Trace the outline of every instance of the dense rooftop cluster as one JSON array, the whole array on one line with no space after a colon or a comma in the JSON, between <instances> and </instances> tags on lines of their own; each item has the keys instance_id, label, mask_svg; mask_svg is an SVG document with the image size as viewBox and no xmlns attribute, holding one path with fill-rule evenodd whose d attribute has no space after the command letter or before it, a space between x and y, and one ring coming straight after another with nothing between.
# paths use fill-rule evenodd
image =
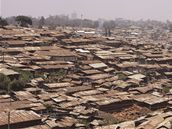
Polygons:
<instances>
[{"instance_id":1,"label":"dense rooftop cluster","mask_svg":"<svg viewBox=\"0 0 172 129\"><path fill-rule=\"evenodd\" d=\"M34 129L84 129L88 128L103 129L155 129L172 128L172 49L172 33L166 31L160 34L153 29L144 29L132 26L125 29L116 28L113 32L112 37L106 37L98 35L94 33L83 33L80 35L69 28L66 28L60 31L56 30L25 28L7 26L6 29L0 29L0 62L0 129L4 129L10 126L11 128Z\"/></svg>"}]
</instances>

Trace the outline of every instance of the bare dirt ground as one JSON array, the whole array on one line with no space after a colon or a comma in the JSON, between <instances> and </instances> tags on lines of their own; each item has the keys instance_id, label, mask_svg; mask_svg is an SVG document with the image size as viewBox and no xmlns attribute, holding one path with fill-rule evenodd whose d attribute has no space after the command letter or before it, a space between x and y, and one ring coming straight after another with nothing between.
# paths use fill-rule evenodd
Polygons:
<instances>
[{"instance_id":1,"label":"bare dirt ground","mask_svg":"<svg viewBox=\"0 0 172 129\"><path fill-rule=\"evenodd\" d=\"M134 120L142 116L146 115L152 111L147 108L138 106L139 105L134 105L130 107L125 109L121 112L117 112L113 113L113 116L118 119L124 121L130 120Z\"/></svg>"}]
</instances>

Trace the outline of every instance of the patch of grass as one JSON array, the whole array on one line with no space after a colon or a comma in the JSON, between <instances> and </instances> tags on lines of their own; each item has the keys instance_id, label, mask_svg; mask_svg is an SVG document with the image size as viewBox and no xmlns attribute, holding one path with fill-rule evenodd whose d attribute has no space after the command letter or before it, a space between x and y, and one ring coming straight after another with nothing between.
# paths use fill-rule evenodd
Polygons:
<instances>
[{"instance_id":1,"label":"patch of grass","mask_svg":"<svg viewBox=\"0 0 172 129\"><path fill-rule=\"evenodd\" d=\"M170 87L163 87L163 89L162 89L165 94L166 92L166 94L170 92Z\"/></svg>"},{"instance_id":2,"label":"patch of grass","mask_svg":"<svg viewBox=\"0 0 172 129\"><path fill-rule=\"evenodd\" d=\"M58 81L66 76L66 71L62 69L61 70L52 72L47 75L47 78L44 77L45 81L45 82L49 82L53 83L54 82L58 82Z\"/></svg>"},{"instance_id":3,"label":"patch of grass","mask_svg":"<svg viewBox=\"0 0 172 129\"><path fill-rule=\"evenodd\" d=\"M126 80L127 78L127 76L126 75L122 73L118 73L117 75L119 80Z\"/></svg>"},{"instance_id":4,"label":"patch of grass","mask_svg":"<svg viewBox=\"0 0 172 129\"><path fill-rule=\"evenodd\" d=\"M25 89L26 84L33 78L33 74L31 72L27 71L23 71L18 68L14 67L12 67L12 69L20 74L18 79L10 80L11 79L7 76L2 74L0 76L0 89L4 90L8 92L10 92L12 90L16 91L23 90L24 87Z\"/></svg>"},{"instance_id":5,"label":"patch of grass","mask_svg":"<svg viewBox=\"0 0 172 129\"><path fill-rule=\"evenodd\" d=\"M170 121L170 129L172 129L172 121Z\"/></svg>"},{"instance_id":6,"label":"patch of grass","mask_svg":"<svg viewBox=\"0 0 172 129\"><path fill-rule=\"evenodd\" d=\"M25 88L26 82L24 80L18 79L20 80L13 80L13 81L9 83L9 87L11 90L18 91L23 90Z\"/></svg>"},{"instance_id":7,"label":"patch of grass","mask_svg":"<svg viewBox=\"0 0 172 129\"><path fill-rule=\"evenodd\" d=\"M53 106L49 104L46 104L44 105L49 112L53 111L54 106L53 108Z\"/></svg>"},{"instance_id":8,"label":"patch of grass","mask_svg":"<svg viewBox=\"0 0 172 129\"><path fill-rule=\"evenodd\" d=\"M27 82L24 78L20 78L17 80L10 80L9 77L2 74L0 74L0 88L1 90L5 90L6 92L10 92L11 90L18 91L23 89L23 87L24 89Z\"/></svg>"},{"instance_id":9,"label":"patch of grass","mask_svg":"<svg viewBox=\"0 0 172 129\"><path fill-rule=\"evenodd\" d=\"M10 79L6 76L2 74L0 74L0 89L3 90L8 91L9 89L9 87Z\"/></svg>"},{"instance_id":10,"label":"patch of grass","mask_svg":"<svg viewBox=\"0 0 172 129\"><path fill-rule=\"evenodd\" d=\"M105 118L103 121L102 125L109 125L118 124L122 122L123 122L123 121L116 118L111 118L113 117L109 118Z\"/></svg>"},{"instance_id":11,"label":"patch of grass","mask_svg":"<svg viewBox=\"0 0 172 129\"><path fill-rule=\"evenodd\" d=\"M79 123L84 125L85 127L89 127L90 123L90 121L86 119L82 119L78 121L80 122Z\"/></svg>"}]
</instances>

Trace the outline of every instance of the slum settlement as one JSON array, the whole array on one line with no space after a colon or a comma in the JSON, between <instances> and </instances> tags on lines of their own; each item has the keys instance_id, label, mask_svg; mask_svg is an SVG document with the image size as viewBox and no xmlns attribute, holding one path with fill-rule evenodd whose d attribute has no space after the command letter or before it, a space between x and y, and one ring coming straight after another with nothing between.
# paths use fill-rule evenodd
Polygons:
<instances>
[{"instance_id":1,"label":"slum settlement","mask_svg":"<svg viewBox=\"0 0 172 129\"><path fill-rule=\"evenodd\" d=\"M76 33L69 28L67 28L62 31L56 30L27 28L8 26L4 29L0 29L0 121L0 129L20 129L84 129L88 128L93 129L135 129L159 129L166 128L170 129L172 126L172 45L172 33L167 32L156 40L151 39L152 29L143 29L136 27L131 27L124 29L116 29L113 33L112 37L106 37L94 34L87 35L80 35Z\"/></svg>"}]
</instances>

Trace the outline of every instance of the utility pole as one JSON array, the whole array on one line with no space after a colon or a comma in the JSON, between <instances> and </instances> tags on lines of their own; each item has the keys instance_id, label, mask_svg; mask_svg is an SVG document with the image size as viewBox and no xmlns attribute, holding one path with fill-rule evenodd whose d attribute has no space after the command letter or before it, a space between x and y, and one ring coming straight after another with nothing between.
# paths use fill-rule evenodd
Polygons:
<instances>
[{"instance_id":1,"label":"utility pole","mask_svg":"<svg viewBox=\"0 0 172 129\"><path fill-rule=\"evenodd\" d=\"M4 54L5 56L4 51L4 47L3 49L2 54L3 58L2 56L3 60L2 58L2 63L4 63Z\"/></svg>"},{"instance_id":2,"label":"utility pole","mask_svg":"<svg viewBox=\"0 0 172 129\"><path fill-rule=\"evenodd\" d=\"M8 45L8 44L4 42L2 47L3 49L3 53L2 51L3 56L2 54L3 58L2 60L4 64L5 58L5 49L7 49Z\"/></svg>"},{"instance_id":3,"label":"utility pole","mask_svg":"<svg viewBox=\"0 0 172 129\"><path fill-rule=\"evenodd\" d=\"M83 25L83 14L81 14L81 20L80 31L82 29Z\"/></svg>"},{"instance_id":4,"label":"utility pole","mask_svg":"<svg viewBox=\"0 0 172 129\"><path fill-rule=\"evenodd\" d=\"M9 86L8 93L10 97L10 107L12 104L11 101L12 103L11 98L11 90Z\"/></svg>"},{"instance_id":5,"label":"utility pole","mask_svg":"<svg viewBox=\"0 0 172 129\"><path fill-rule=\"evenodd\" d=\"M2 49L3 47L2 54L3 58L2 60L3 64L4 62L5 50L4 51L5 47L5 43L3 43Z\"/></svg>"},{"instance_id":6,"label":"utility pole","mask_svg":"<svg viewBox=\"0 0 172 129\"><path fill-rule=\"evenodd\" d=\"M8 129L10 129L10 108L12 104L11 101L11 90L9 86L8 87L8 93L10 98L9 107L8 112L7 110L8 116Z\"/></svg>"},{"instance_id":7,"label":"utility pole","mask_svg":"<svg viewBox=\"0 0 172 129\"><path fill-rule=\"evenodd\" d=\"M10 129L10 109L8 112L8 129Z\"/></svg>"},{"instance_id":8,"label":"utility pole","mask_svg":"<svg viewBox=\"0 0 172 129\"><path fill-rule=\"evenodd\" d=\"M11 114L10 107L9 108L8 107L6 111L5 109L5 113L7 116L7 129L10 129L10 118Z\"/></svg>"}]
</instances>

